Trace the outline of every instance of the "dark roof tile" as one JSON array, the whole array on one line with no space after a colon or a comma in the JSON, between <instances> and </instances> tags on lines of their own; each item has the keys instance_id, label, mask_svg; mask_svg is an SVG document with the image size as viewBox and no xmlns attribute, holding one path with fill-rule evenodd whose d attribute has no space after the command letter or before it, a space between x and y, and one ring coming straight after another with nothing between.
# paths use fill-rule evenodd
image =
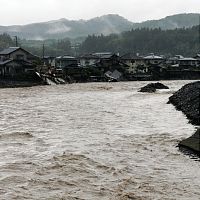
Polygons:
<instances>
[{"instance_id":1,"label":"dark roof tile","mask_svg":"<svg viewBox=\"0 0 200 200\"><path fill-rule=\"evenodd\" d=\"M5 49L0 52L0 55L8 55L13 52L21 48L19 47L10 47L6 49Z\"/></svg>"}]
</instances>

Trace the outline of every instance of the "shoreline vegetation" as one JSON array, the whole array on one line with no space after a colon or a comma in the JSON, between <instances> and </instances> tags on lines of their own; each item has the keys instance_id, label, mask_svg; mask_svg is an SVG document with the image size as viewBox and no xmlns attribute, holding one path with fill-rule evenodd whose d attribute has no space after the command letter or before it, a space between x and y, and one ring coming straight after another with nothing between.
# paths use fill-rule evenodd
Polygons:
<instances>
[{"instance_id":1,"label":"shoreline vegetation","mask_svg":"<svg viewBox=\"0 0 200 200\"><path fill-rule=\"evenodd\" d=\"M193 153L199 157L200 157L200 81L197 81L192 83L187 84L184 86L170 97L168 103L169 103L173 104L176 108L177 110L181 111L186 115L189 120L190 123L198 127L195 133L190 137L179 142L178 147L182 150L189 150L189 152Z\"/></svg>"}]
</instances>

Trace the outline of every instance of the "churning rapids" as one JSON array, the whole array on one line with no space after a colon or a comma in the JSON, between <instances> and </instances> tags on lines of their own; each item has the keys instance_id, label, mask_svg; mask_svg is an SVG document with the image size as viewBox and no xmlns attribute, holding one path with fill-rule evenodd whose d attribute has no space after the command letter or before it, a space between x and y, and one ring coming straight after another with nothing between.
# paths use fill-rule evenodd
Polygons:
<instances>
[{"instance_id":1,"label":"churning rapids","mask_svg":"<svg viewBox=\"0 0 200 200\"><path fill-rule=\"evenodd\" d=\"M172 105L166 103L173 92L190 81L164 81L163 83L169 86L170 90L160 90L153 94L138 93L139 88L148 82L93 83L64 85L65 86L44 86L28 88L2 89L0 91L0 187L0 200L22 199L53 200L61 199L72 200L76 199L93 200L124 200L133 199L140 200L159 199L200 200L200 163L181 153L176 147L178 141L191 135L195 129L181 112L176 111Z\"/></svg>"}]
</instances>

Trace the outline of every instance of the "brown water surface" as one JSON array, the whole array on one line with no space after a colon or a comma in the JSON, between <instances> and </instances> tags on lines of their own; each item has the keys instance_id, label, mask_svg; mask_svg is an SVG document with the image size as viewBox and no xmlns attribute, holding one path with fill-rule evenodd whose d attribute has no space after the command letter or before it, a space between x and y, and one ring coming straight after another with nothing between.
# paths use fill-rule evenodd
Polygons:
<instances>
[{"instance_id":1,"label":"brown water surface","mask_svg":"<svg viewBox=\"0 0 200 200\"><path fill-rule=\"evenodd\" d=\"M148 82L95 83L75 84L60 86L47 86L27 88L0 89L0 192L0 200L23 199L53 200L62 199L72 200L76 199L93 200L115 200L142 199L148 200L165 199L196 200L200 199L200 162L195 161L179 152L176 146L178 141L191 135L195 129L181 112L176 111L172 105L166 104L170 95L186 83L191 81L167 81L163 83L169 86L170 90L160 90L153 94L138 93L137 90Z\"/></svg>"}]
</instances>

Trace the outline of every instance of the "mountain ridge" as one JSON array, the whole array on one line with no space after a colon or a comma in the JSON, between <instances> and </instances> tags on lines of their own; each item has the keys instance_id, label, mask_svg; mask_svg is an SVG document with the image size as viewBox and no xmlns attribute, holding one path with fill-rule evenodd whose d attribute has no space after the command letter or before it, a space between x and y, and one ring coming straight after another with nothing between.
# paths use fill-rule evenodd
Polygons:
<instances>
[{"instance_id":1,"label":"mountain ridge","mask_svg":"<svg viewBox=\"0 0 200 200\"><path fill-rule=\"evenodd\" d=\"M172 15L167 17L156 20L148 20L143 22L137 23L132 22L117 14L110 14L97 17L87 20L79 19L81 20L70 20L63 18L56 20L51 20L46 22L30 23L32 24L22 25L0 26L0 34L7 33L12 36L16 35L21 38L34 40L55 39L70 38L85 37L93 34L98 35L102 34L107 35L114 33L114 34L118 34L124 31L140 28L149 28L153 29L156 28L160 28L164 30L170 29L183 28L188 28L199 24L199 20L200 14L198 13L182 13L180 14Z\"/></svg>"}]
</instances>

